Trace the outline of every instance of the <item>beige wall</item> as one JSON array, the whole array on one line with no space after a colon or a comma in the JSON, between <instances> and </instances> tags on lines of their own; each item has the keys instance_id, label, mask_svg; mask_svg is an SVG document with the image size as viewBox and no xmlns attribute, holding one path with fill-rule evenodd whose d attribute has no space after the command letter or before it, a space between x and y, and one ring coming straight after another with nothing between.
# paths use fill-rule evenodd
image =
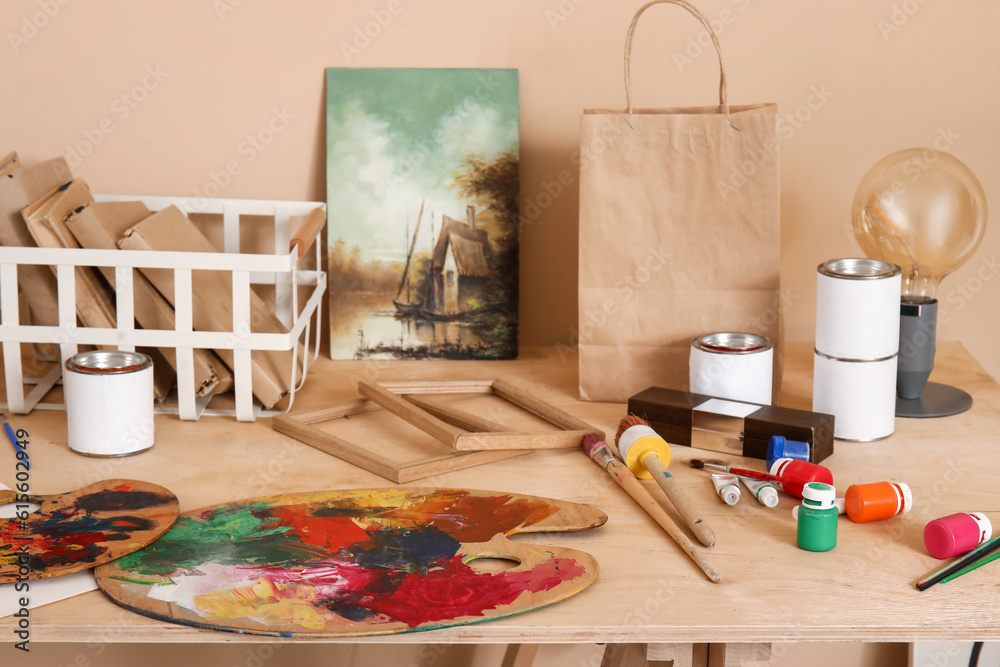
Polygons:
<instances>
[{"instance_id":1,"label":"beige wall","mask_svg":"<svg viewBox=\"0 0 1000 667\"><path fill-rule=\"evenodd\" d=\"M324 199L323 69L328 66L515 67L521 76L522 197L529 223L522 234L522 341L527 344L569 342L575 325L577 173L569 158L577 146L581 108L624 106L621 59L625 29L637 3L606 0L510 0L487 2L452 0L366 0L362 2L211 0L162 3L102 0L7 0L0 6L3 112L0 127L0 151L17 148L27 162L83 149L77 171L96 191L185 195L200 193L233 161L240 170L221 191L224 197ZM733 103L776 101L782 114L791 114L782 139L782 275L793 302L787 317L789 340L812 340L816 265L824 259L860 254L848 228L850 203L860 178L878 158L905 147L930 145L945 134L951 151L977 172L990 200L1000 207L1000 130L997 123L1000 5L986 0L879 0L817 3L792 0L700 0L697 5L720 26ZM636 36L633 78L639 106L703 105L716 100L717 68L714 56L697 45L702 27L677 7L662 6L646 14ZM1000 235L989 232L977 256L942 284L942 337L963 341L995 376L1000 376L1000 353L988 333L997 327L1000 281L994 280ZM271 123L281 130L258 152L243 143ZM551 202L546 192L563 189ZM676 64L689 53L693 62Z\"/></svg>"},{"instance_id":2,"label":"beige wall","mask_svg":"<svg viewBox=\"0 0 1000 667\"><path fill-rule=\"evenodd\" d=\"M323 200L324 194L323 69L328 66L509 67L520 69L522 189L525 216L534 218L522 232L522 341L526 344L569 342L576 322L577 173L569 158L577 146L581 108L624 106L621 59L625 29L639 3L604 0L367 0L356 2L215 0L160 2L128 0L5 0L0 6L4 43L0 48L0 154L17 148L27 163L66 153L96 192L202 195L214 176L233 162L239 170L220 191L226 197ZM782 276L793 303L787 317L789 340L812 340L816 265L822 260L860 253L848 229L850 203L860 177L882 156L905 147L929 145L944 135L951 151L977 172L991 202L1000 210L1000 89L998 85L1000 4L987 0L860 0L833 2L790 0L697 0L698 6L720 26L733 103L777 102L788 123L782 142ZM698 52L699 25L676 7L658 7L646 15L636 36L633 75L637 103L642 106L705 105L715 101L718 73L714 55ZM990 333L999 323L1000 280L995 280L1000 234L989 232L977 256L942 285L942 338L962 340L994 376L1000 376L1000 352ZM268 127L279 130L260 150L249 151L243 142ZM679 67L675 59L689 50L693 62Z\"/></svg>"}]
</instances>

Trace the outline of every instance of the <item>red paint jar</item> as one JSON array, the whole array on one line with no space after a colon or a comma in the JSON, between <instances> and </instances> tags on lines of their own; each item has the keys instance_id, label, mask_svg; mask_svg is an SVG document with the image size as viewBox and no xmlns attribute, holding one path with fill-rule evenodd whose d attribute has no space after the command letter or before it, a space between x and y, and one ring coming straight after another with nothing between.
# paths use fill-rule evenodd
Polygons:
<instances>
[{"instance_id":1,"label":"red paint jar","mask_svg":"<svg viewBox=\"0 0 1000 667\"><path fill-rule=\"evenodd\" d=\"M797 498L801 499L804 485L814 482L833 485L833 477L831 472L828 468L806 461L788 458L780 458L773 463L769 473L784 478L781 484L784 491Z\"/></svg>"}]
</instances>

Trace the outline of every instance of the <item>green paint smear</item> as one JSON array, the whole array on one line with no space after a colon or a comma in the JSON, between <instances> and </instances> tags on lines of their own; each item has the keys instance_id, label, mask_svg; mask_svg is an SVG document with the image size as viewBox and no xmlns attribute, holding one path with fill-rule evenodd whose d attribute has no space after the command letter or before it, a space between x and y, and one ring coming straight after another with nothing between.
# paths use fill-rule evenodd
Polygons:
<instances>
[{"instance_id":1,"label":"green paint smear","mask_svg":"<svg viewBox=\"0 0 1000 667\"><path fill-rule=\"evenodd\" d=\"M224 565L250 565L288 561L312 553L313 549L296 543L297 537L284 535L293 527L282 526L279 521L271 517L259 518L253 515L254 510L266 511L269 503L257 503L252 505L209 511L199 518L182 517L159 539L144 549L123 557L116 562L120 570L129 572L130 576L120 578L139 583L154 583L143 578L169 576L180 568L195 567L207 562L214 562Z\"/></svg>"}]
</instances>

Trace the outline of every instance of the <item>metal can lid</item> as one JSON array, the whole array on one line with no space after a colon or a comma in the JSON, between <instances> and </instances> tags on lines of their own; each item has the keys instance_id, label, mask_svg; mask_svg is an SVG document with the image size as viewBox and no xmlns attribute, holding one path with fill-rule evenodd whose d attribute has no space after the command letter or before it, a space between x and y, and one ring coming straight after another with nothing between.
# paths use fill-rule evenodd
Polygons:
<instances>
[{"instance_id":1,"label":"metal can lid","mask_svg":"<svg viewBox=\"0 0 1000 667\"><path fill-rule=\"evenodd\" d=\"M130 373L140 371L152 366L152 359L147 355L137 352L95 350L76 354L65 362L65 368L70 371L88 374L96 374L105 375Z\"/></svg>"},{"instance_id":2,"label":"metal can lid","mask_svg":"<svg viewBox=\"0 0 1000 667\"><path fill-rule=\"evenodd\" d=\"M747 354L765 351L773 348L773 341L768 337L750 333L740 332L721 332L700 335L692 339L692 346L702 351L726 354Z\"/></svg>"},{"instance_id":3,"label":"metal can lid","mask_svg":"<svg viewBox=\"0 0 1000 667\"><path fill-rule=\"evenodd\" d=\"M841 279L862 280L885 279L901 274L901 268L897 265L885 261L868 258L841 258L827 261L819 265L817 269L820 274Z\"/></svg>"}]
</instances>

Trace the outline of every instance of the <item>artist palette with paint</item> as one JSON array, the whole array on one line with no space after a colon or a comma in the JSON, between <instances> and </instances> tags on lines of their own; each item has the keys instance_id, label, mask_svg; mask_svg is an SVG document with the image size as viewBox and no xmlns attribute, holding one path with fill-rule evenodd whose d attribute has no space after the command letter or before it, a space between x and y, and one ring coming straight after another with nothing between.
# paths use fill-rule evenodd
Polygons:
<instances>
[{"instance_id":1,"label":"artist palette with paint","mask_svg":"<svg viewBox=\"0 0 1000 667\"><path fill-rule=\"evenodd\" d=\"M178 500L170 491L158 485L134 480L114 479L96 483L75 491L61 494L24 496L9 490L0 491L0 504L28 501L39 506L38 510L20 518L0 519L0 583L38 579L73 573L103 564L144 547L166 532L178 517Z\"/></svg>"},{"instance_id":2,"label":"artist palette with paint","mask_svg":"<svg viewBox=\"0 0 1000 667\"><path fill-rule=\"evenodd\" d=\"M571 549L509 541L506 536L519 533L579 531L603 525L608 517L595 507L532 496L472 490L395 488L287 494L234 502L190 512L180 517L174 527L149 547L97 569L98 584L116 603L156 619L204 628L263 635L330 637L386 634L431 629L489 620L545 606L574 595L595 580L599 566L591 555ZM518 563L514 568L494 572L480 571L472 562L481 558L498 558Z\"/></svg>"}]
</instances>

